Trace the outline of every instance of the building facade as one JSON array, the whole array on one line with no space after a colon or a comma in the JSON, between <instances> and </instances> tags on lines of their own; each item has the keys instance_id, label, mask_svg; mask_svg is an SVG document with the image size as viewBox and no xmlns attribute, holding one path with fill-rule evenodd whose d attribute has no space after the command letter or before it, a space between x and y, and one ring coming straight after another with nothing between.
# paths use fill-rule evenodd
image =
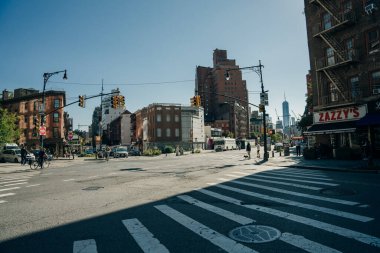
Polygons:
<instances>
[{"instance_id":1,"label":"building facade","mask_svg":"<svg viewBox=\"0 0 380 253\"><path fill-rule=\"evenodd\" d=\"M65 143L65 123L66 119L64 115L64 111L62 107L66 104L66 96L64 91L45 91L45 110L42 112L46 115L45 118L46 136L39 136L39 128L42 124L41 119L40 110L42 103L42 94L38 90L28 89L15 89L13 97L9 96L8 91L4 90L1 103L1 106L11 112L19 116L18 125L21 132L19 140L19 144L25 144L29 149L40 148L42 138L43 138L44 148L47 148L53 154L63 155Z\"/></svg>"},{"instance_id":2,"label":"building facade","mask_svg":"<svg viewBox=\"0 0 380 253\"><path fill-rule=\"evenodd\" d=\"M220 124L228 125L228 130L223 133L225 134L232 133L234 138L246 138L249 134L249 120L248 97L248 92L245 80L242 79L242 72L238 69L239 67L234 60L227 58L227 51L225 50L215 49L213 55L213 68L207 67L197 66L196 71L195 94L201 96L201 102L204 109L206 124L220 129ZM228 70L230 78L226 80L225 75L227 70Z\"/></svg>"},{"instance_id":3,"label":"building facade","mask_svg":"<svg viewBox=\"0 0 380 253\"><path fill-rule=\"evenodd\" d=\"M365 0L361 1L349 0L342 1L338 0L304 0L310 61L310 78L312 88L313 106L312 110L314 118L313 124L306 133L314 143L322 144L330 150L331 156L336 156L336 149L348 147L354 150L360 150L360 145L367 139L370 143L373 156L380 157L380 107L375 106L380 104L380 11L379 0Z\"/></svg>"}]
</instances>

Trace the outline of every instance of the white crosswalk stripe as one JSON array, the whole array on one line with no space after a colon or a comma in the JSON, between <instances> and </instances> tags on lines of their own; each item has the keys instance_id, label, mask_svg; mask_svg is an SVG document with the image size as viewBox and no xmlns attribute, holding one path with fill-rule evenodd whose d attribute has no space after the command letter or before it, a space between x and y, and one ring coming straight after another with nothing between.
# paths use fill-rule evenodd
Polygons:
<instances>
[{"instance_id":1,"label":"white crosswalk stripe","mask_svg":"<svg viewBox=\"0 0 380 253\"><path fill-rule=\"evenodd\" d=\"M23 180L19 180L11 181L0 182L0 185L10 184L11 183L25 182L28 180L24 179Z\"/></svg>"},{"instance_id":2,"label":"white crosswalk stripe","mask_svg":"<svg viewBox=\"0 0 380 253\"><path fill-rule=\"evenodd\" d=\"M255 253L258 252L245 246L227 237L208 227L185 215L173 209L166 205L158 205L154 207L177 222L203 238L209 240L210 242L228 252L245 253Z\"/></svg>"},{"instance_id":3,"label":"white crosswalk stripe","mask_svg":"<svg viewBox=\"0 0 380 253\"><path fill-rule=\"evenodd\" d=\"M340 253L341 251L336 250L316 242L307 239L302 236L296 235L294 235L290 233L283 233L281 237L280 236L280 240L290 244L311 253Z\"/></svg>"},{"instance_id":4,"label":"white crosswalk stripe","mask_svg":"<svg viewBox=\"0 0 380 253\"><path fill-rule=\"evenodd\" d=\"M338 186L339 184L323 182L315 181L306 180L294 179L287 178L275 176L269 176L259 175L255 175L255 177L264 178L279 180L293 181L296 182L309 183L322 185L333 186Z\"/></svg>"},{"instance_id":5,"label":"white crosswalk stripe","mask_svg":"<svg viewBox=\"0 0 380 253\"><path fill-rule=\"evenodd\" d=\"M198 191L212 197L243 207L285 219L306 225L319 229L334 233L347 238L356 240L360 242L380 248L380 238L352 230L341 227L324 222L286 212L281 211L274 209L252 204L246 205L243 204L244 202L240 200L230 197L208 190L202 189L198 189Z\"/></svg>"},{"instance_id":6,"label":"white crosswalk stripe","mask_svg":"<svg viewBox=\"0 0 380 253\"><path fill-rule=\"evenodd\" d=\"M97 253L97 247L96 242L94 239L91 239L87 240L75 241L73 244L73 253Z\"/></svg>"},{"instance_id":7,"label":"white crosswalk stripe","mask_svg":"<svg viewBox=\"0 0 380 253\"><path fill-rule=\"evenodd\" d=\"M147 228L137 219L126 219L128 220L123 220L122 222L132 236L140 247L145 253L168 253L169 251L165 246L161 244Z\"/></svg>"},{"instance_id":8,"label":"white crosswalk stripe","mask_svg":"<svg viewBox=\"0 0 380 253\"><path fill-rule=\"evenodd\" d=\"M303 175L301 175L293 173L281 172L269 172L265 171L267 172L263 172L260 174L271 175L284 176L288 176L294 178L304 178L318 180L332 181L334 180L329 178L317 176Z\"/></svg>"}]
</instances>

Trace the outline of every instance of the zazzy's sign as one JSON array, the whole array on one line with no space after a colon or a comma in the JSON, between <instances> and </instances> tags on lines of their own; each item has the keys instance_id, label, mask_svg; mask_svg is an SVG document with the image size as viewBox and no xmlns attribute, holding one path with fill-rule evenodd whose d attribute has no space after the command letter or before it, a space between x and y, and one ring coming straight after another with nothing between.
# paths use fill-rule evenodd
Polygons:
<instances>
[{"instance_id":1,"label":"zazzy's sign","mask_svg":"<svg viewBox=\"0 0 380 253\"><path fill-rule=\"evenodd\" d=\"M328 123L339 122L343 121L356 120L361 118L365 116L367 112L367 108L365 104L360 106L356 106L341 108L336 109L332 110L316 112L314 114L314 124L323 123Z\"/></svg>"}]
</instances>

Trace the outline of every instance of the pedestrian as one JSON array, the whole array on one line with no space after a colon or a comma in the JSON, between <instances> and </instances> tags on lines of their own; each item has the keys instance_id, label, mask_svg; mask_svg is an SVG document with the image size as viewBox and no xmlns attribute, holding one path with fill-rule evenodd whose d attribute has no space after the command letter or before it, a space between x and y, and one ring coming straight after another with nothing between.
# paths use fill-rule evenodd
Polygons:
<instances>
[{"instance_id":1,"label":"pedestrian","mask_svg":"<svg viewBox=\"0 0 380 253\"><path fill-rule=\"evenodd\" d=\"M21 150L21 165L25 165L26 163L27 151L24 145L22 145Z\"/></svg>"},{"instance_id":2,"label":"pedestrian","mask_svg":"<svg viewBox=\"0 0 380 253\"><path fill-rule=\"evenodd\" d=\"M299 156L301 155L301 152L300 141L298 140L297 139L295 144L296 146L296 155Z\"/></svg>"},{"instance_id":3,"label":"pedestrian","mask_svg":"<svg viewBox=\"0 0 380 253\"><path fill-rule=\"evenodd\" d=\"M106 161L108 162L111 150L109 146L107 146L105 150L106 154Z\"/></svg>"},{"instance_id":4,"label":"pedestrian","mask_svg":"<svg viewBox=\"0 0 380 253\"><path fill-rule=\"evenodd\" d=\"M256 144L257 152L257 158L260 158L260 144L258 143Z\"/></svg>"},{"instance_id":5,"label":"pedestrian","mask_svg":"<svg viewBox=\"0 0 380 253\"><path fill-rule=\"evenodd\" d=\"M248 143L246 147L246 151L248 156L248 159L251 159L251 146L249 142Z\"/></svg>"},{"instance_id":6,"label":"pedestrian","mask_svg":"<svg viewBox=\"0 0 380 253\"><path fill-rule=\"evenodd\" d=\"M46 155L44 150L45 149L41 148L38 154L38 162L40 166L41 170L43 168L44 158L45 160L45 155Z\"/></svg>"}]
</instances>

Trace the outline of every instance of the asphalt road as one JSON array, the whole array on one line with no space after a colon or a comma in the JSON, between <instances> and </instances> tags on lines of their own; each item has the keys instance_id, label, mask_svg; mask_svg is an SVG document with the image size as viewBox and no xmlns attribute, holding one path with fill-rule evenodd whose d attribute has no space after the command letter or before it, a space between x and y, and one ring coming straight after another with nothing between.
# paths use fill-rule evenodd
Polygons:
<instances>
[{"instance_id":1,"label":"asphalt road","mask_svg":"<svg viewBox=\"0 0 380 253\"><path fill-rule=\"evenodd\" d=\"M89 159L53 163L47 170L4 174L0 175L0 252L89 252L297 252L380 252L380 246L380 179L380 175L298 169L253 165L251 160L243 159L244 150L227 152L192 154L183 156L137 157L114 159L109 161Z\"/></svg>"}]
</instances>

